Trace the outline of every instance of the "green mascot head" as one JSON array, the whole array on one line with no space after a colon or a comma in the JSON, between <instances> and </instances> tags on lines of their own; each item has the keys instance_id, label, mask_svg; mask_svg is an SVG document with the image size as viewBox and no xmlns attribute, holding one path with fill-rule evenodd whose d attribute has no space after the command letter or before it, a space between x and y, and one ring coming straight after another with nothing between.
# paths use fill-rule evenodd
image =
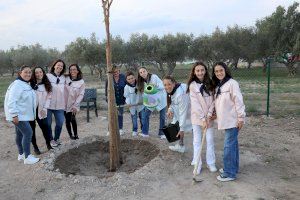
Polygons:
<instances>
[{"instance_id":1,"label":"green mascot head","mask_svg":"<svg viewBox=\"0 0 300 200\"><path fill-rule=\"evenodd\" d=\"M149 108L155 108L159 103L159 99L158 90L155 85L151 84L145 84L143 98L143 102L144 106L148 107Z\"/></svg>"}]
</instances>

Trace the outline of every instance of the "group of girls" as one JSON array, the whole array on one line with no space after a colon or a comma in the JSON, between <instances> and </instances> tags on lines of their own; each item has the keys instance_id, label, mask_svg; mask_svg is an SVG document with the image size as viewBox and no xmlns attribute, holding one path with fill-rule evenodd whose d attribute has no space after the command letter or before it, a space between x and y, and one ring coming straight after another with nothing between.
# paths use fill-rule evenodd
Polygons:
<instances>
[{"instance_id":1,"label":"group of girls","mask_svg":"<svg viewBox=\"0 0 300 200\"><path fill-rule=\"evenodd\" d=\"M213 123L216 118L218 130L225 130L223 168L219 169L220 175L216 177L220 181L230 181L235 180L239 167L239 158L238 133L245 121L245 106L243 102L243 98L238 83L231 76L229 69L225 63L221 62L216 63L213 67L212 79L210 78L208 70L205 64L201 62L196 62L192 69L187 85L178 83L171 77L166 76L163 81L171 103L170 102L167 116L173 118L173 122L179 121L180 130L178 134L181 139L178 144L174 146L170 146L170 149L175 151L184 152L183 136L186 130L191 130L191 125L193 132L193 159L190 165L196 165L199 155L198 154L201 147L201 140L204 130L206 134L206 160L208 169L212 172L216 172L217 170L215 163L216 162L214 150L214 132ZM200 156L197 171L198 175L201 171L202 161ZM185 97L189 94L189 98Z\"/></svg>"},{"instance_id":2,"label":"group of girls","mask_svg":"<svg viewBox=\"0 0 300 200\"><path fill-rule=\"evenodd\" d=\"M159 129L157 134L159 138L164 139L166 138L161 129L162 129L165 124L165 120L167 105L167 99L166 92L164 88L162 80L158 76L154 74L149 73L147 69L144 67L139 68L138 73L138 78L136 79L133 72L127 72L126 75L121 74L118 66L113 66L113 79L115 92L116 102L118 109L118 117L119 129L120 135L124 134L123 127L123 117L124 105L130 105L130 108L129 108L132 120L132 135L137 137L138 122L138 118L140 119L141 129L141 137L149 137L149 120L151 113L155 110L159 111L160 117ZM145 84L151 84L155 86L158 91L158 97L159 95L158 104L152 108L144 106L142 103L142 97L144 90ZM107 81L106 84L105 93L107 99Z\"/></svg>"},{"instance_id":3,"label":"group of girls","mask_svg":"<svg viewBox=\"0 0 300 200\"><path fill-rule=\"evenodd\" d=\"M17 159L20 161L24 160L24 164L34 164L40 160L31 154L30 147L30 142L32 142L34 148L34 152L38 155L41 153L36 142L35 127L37 122L42 131L46 144L48 150L49 150L61 144L59 139L64 121L66 118L66 127L71 139L78 139L76 115L80 107L80 103L83 98L85 86L82 76L82 72L77 64L71 64L69 67L69 73L65 75L66 66L63 60L58 59L53 63L47 75L42 67L35 67L32 71L29 66L22 66L19 71L17 79L9 86L6 93L4 106L5 110L6 119L15 125L16 133L16 142L19 154ZM52 113L55 118L55 125L54 138L52 132ZM74 136L72 133L71 127L72 125Z\"/></svg>"},{"instance_id":4,"label":"group of girls","mask_svg":"<svg viewBox=\"0 0 300 200\"><path fill-rule=\"evenodd\" d=\"M210 77L207 66L201 62L196 62L193 66L187 84L179 83L171 76L165 76L162 81L157 75L149 73L145 67L139 68L137 82L132 72L126 73L126 84L124 92L124 96L126 99L124 103L131 105L130 110L133 126L132 135L137 135L137 116L141 115L142 137L149 137L149 117L154 108L149 108L139 104L141 101L145 84L151 83L157 87L160 93L161 100L156 108L160 114L160 129L157 135L163 135L161 129L165 124L165 117L172 119L172 123L179 122L179 131L176 137L181 137L177 145L168 147L172 150L183 153L185 150L183 139L186 132L193 132L193 157L191 165L196 165L199 156L198 154L201 147L201 141L204 130L206 135L206 160L209 171L213 172L217 172L214 145L214 130L213 125L216 120L218 125L217 126L219 130L225 130L224 149L223 168L219 169L220 175L216 178L220 181L230 181L235 180L239 167L239 158L238 133L245 121L245 106L243 102L243 98L238 83L232 77L228 67L225 63L221 62L216 63L213 67L212 79ZM197 173L200 174L202 166L201 156L198 164Z\"/></svg>"}]
</instances>

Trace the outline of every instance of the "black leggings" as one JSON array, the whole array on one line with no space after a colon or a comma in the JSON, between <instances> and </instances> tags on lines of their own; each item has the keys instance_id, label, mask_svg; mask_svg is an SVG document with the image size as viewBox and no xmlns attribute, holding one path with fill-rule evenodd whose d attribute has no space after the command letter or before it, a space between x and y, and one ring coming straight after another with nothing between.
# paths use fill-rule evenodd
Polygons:
<instances>
[{"instance_id":1,"label":"black leggings","mask_svg":"<svg viewBox=\"0 0 300 200\"><path fill-rule=\"evenodd\" d=\"M74 137L78 137L77 130L77 128L76 115L75 115L71 112L64 112L66 121L66 126L69 136L72 137L71 124L72 124L73 131L74 133Z\"/></svg>"},{"instance_id":2,"label":"black leggings","mask_svg":"<svg viewBox=\"0 0 300 200\"><path fill-rule=\"evenodd\" d=\"M37 118L39 117L37 116L36 120L38 124L42 131L44 138L46 142L47 147L51 146L50 145L50 138L48 132L47 118L41 119ZM32 136L32 140L31 141L34 148L34 149L38 149L38 147L36 141L36 136L35 132L36 124L35 120L29 122L33 132Z\"/></svg>"}]
</instances>

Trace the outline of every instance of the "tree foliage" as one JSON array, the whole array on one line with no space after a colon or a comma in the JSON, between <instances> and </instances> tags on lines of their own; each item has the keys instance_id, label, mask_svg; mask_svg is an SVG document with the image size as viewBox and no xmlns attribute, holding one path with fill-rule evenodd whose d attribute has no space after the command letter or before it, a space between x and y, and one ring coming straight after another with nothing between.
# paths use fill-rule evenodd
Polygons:
<instances>
[{"instance_id":1,"label":"tree foliage","mask_svg":"<svg viewBox=\"0 0 300 200\"><path fill-rule=\"evenodd\" d=\"M152 35L148 35L144 33L133 33L126 42L121 36L111 36L112 62L120 66L124 66L129 70L136 71L137 67L145 65L151 65L156 66L161 75L172 74L175 68L177 63L189 60L200 60L206 62L209 67L213 63L220 60L229 63L233 68L237 68L239 60L248 62L248 69L253 61L258 60L265 62L268 58L273 57L278 62L284 63L288 70L291 76L296 75L296 64L299 60L300 48L300 16L298 8L300 4L294 3L286 9L282 6L278 6L275 12L269 16L257 21L255 27L243 27L236 25L223 30L217 27L211 35L200 35L196 36L183 33L171 34L167 34L162 36ZM23 64L34 66L47 66L52 60L62 57L69 63L77 63L82 66L88 66L91 73L97 72L101 79L106 69L105 54L105 50L106 40L100 41L96 38L95 32L88 38L79 38L65 46L65 50L61 53L55 49L45 49L39 44L24 46L24 45L5 51L0 51L0 74L5 73L9 68L12 73L15 68Z\"/></svg>"}]
</instances>

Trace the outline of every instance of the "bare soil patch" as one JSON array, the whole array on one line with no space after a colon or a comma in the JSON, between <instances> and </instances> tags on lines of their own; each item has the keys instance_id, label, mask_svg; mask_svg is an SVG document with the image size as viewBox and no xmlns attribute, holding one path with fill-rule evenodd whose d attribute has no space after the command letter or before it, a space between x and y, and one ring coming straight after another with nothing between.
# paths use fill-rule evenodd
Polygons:
<instances>
[{"instance_id":1,"label":"bare soil patch","mask_svg":"<svg viewBox=\"0 0 300 200\"><path fill-rule=\"evenodd\" d=\"M109 172L109 141L102 139L101 140L93 142L89 144L84 144L78 147L71 149L57 157L55 164L55 169L59 169L61 173L68 175L72 174L72 175L95 176L100 178L109 177L115 173ZM123 139L125 140L121 140L121 151L123 163L118 170L118 172L122 172L131 173L142 167L158 155L159 149L153 144L147 141L141 140Z\"/></svg>"}]
</instances>

